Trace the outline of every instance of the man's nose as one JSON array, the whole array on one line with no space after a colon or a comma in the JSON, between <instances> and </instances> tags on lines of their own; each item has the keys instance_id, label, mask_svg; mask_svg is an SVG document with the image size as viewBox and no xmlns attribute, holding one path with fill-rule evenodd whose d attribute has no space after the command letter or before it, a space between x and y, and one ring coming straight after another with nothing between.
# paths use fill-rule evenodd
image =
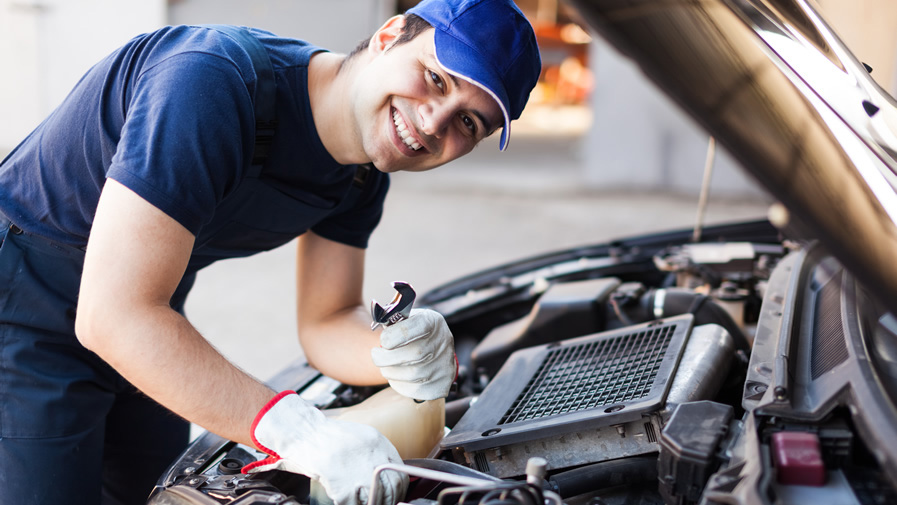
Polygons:
<instances>
[{"instance_id":1,"label":"man's nose","mask_svg":"<svg viewBox=\"0 0 897 505\"><path fill-rule=\"evenodd\" d=\"M421 129L424 134L438 138L443 136L450 123L451 118L454 113L452 106L445 101L436 100L433 100L422 103L419 109Z\"/></svg>"}]
</instances>

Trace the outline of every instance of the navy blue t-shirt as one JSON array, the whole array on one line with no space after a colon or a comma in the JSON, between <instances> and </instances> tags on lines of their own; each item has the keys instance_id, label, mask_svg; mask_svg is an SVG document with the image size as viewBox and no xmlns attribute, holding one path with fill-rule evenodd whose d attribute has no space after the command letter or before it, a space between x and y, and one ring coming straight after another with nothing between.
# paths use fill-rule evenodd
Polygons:
<instances>
[{"instance_id":1,"label":"navy blue t-shirt","mask_svg":"<svg viewBox=\"0 0 897 505\"><path fill-rule=\"evenodd\" d=\"M117 180L179 222L197 237L188 273L222 258L244 256L277 247L310 229L328 239L358 247L366 247L369 236L378 223L389 184L388 175L372 169L363 190L352 189L357 167L340 165L326 152L314 126L307 90L308 63L312 55L323 50L296 39L281 38L264 31L251 30L268 51L276 78L277 129L264 170L257 178L249 174L255 136L253 97L257 78L249 55L233 38L210 27L177 26L138 36L93 67L79 82L64 102L0 164L0 211L25 230L77 247L85 247L101 189L107 177Z\"/></svg>"}]
</instances>

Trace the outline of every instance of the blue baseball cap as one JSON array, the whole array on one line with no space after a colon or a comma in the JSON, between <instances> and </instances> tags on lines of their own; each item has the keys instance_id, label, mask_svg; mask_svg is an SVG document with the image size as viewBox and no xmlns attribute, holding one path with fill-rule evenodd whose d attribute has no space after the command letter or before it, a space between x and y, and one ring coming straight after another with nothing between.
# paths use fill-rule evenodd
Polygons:
<instances>
[{"instance_id":1,"label":"blue baseball cap","mask_svg":"<svg viewBox=\"0 0 897 505\"><path fill-rule=\"evenodd\" d=\"M500 141L500 150L506 149L510 132L510 121L519 118L531 92L538 80L541 70L541 59L533 28L517 6L510 0L423 0L405 13L420 16L435 28L435 45L436 59L445 71L475 85L484 90L496 100L504 116L504 124Z\"/></svg>"}]
</instances>

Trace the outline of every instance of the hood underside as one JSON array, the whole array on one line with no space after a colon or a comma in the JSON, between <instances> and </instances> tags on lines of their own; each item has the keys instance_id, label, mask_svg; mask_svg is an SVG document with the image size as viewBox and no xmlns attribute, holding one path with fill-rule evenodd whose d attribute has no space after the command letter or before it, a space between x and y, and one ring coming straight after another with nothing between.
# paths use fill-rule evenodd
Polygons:
<instances>
[{"instance_id":1,"label":"hood underside","mask_svg":"<svg viewBox=\"0 0 897 505\"><path fill-rule=\"evenodd\" d=\"M647 76L729 150L756 179L789 209L788 221L779 223L789 235L817 239L850 269L894 312L897 308L897 194L894 130L895 101L870 78L867 71L805 0L699 0L677 1L637 0L573 0L575 6L594 29L627 56L638 63Z\"/></svg>"}]
</instances>

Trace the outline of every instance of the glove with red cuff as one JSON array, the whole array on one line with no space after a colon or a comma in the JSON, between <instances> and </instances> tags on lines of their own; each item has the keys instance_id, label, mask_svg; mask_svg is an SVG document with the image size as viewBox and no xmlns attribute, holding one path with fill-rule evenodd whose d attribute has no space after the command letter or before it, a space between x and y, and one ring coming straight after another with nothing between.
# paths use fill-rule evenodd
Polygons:
<instances>
[{"instance_id":1,"label":"glove with red cuff","mask_svg":"<svg viewBox=\"0 0 897 505\"><path fill-rule=\"evenodd\" d=\"M329 419L315 407L303 400L293 391L284 391L273 398L257 415L251 428L251 436L257 447L269 455L266 459L246 465L242 473L253 473L271 470L281 470L305 475L320 482L328 495L336 505L359 505L367 502L374 471L378 466L388 463L403 463L394 446L373 427L356 423ZM403 497L408 481L404 474L388 470L380 473L381 504L392 505Z\"/></svg>"},{"instance_id":2,"label":"glove with red cuff","mask_svg":"<svg viewBox=\"0 0 897 505\"><path fill-rule=\"evenodd\" d=\"M419 400L432 400L446 397L457 375L458 366L454 351L452 334L442 315L430 309L413 309L408 318L386 327L380 335L381 347L372 349L371 355L373 363L380 368L381 373L388 381L391 387L404 396Z\"/></svg>"}]
</instances>

